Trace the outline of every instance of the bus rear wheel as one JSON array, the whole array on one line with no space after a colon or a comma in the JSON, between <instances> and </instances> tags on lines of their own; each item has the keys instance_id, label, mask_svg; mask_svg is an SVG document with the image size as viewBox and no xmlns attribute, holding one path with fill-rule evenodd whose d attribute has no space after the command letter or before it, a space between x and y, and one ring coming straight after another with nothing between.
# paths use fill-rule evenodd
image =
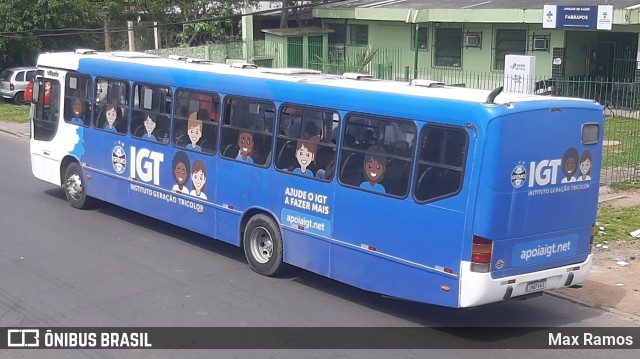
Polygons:
<instances>
[{"instance_id":1,"label":"bus rear wheel","mask_svg":"<svg viewBox=\"0 0 640 359\"><path fill-rule=\"evenodd\" d=\"M65 171L64 181L63 185L65 189L66 198L72 207L79 209L87 208L89 202L86 195L86 191L83 172L81 167L77 162L72 162L67 167Z\"/></svg>"},{"instance_id":2,"label":"bus rear wheel","mask_svg":"<svg viewBox=\"0 0 640 359\"><path fill-rule=\"evenodd\" d=\"M281 272L284 268L283 255L283 246L282 237L278 225L273 219L266 215L262 214L257 214L249 220L244 230L243 241L244 252L252 270L260 274L267 276L273 276Z\"/></svg>"}]
</instances>

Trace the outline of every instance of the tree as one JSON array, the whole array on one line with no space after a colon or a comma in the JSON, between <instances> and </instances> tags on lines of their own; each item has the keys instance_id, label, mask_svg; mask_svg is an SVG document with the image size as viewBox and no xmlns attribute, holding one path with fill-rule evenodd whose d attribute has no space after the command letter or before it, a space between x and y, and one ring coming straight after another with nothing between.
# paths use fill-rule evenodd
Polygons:
<instances>
[{"instance_id":1,"label":"tree","mask_svg":"<svg viewBox=\"0 0 640 359\"><path fill-rule=\"evenodd\" d=\"M289 10L294 14L298 27L302 27L302 23L297 6L299 6L303 1L286 0L282 0L282 9L280 21L280 28L288 28L288 24Z\"/></svg>"},{"instance_id":2,"label":"tree","mask_svg":"<svg viewBox=\"0 0 640 359\"><path fill-rule=\"evenodd\" d=\"M210 18L223 17L227 17L239 13L244 4L244 0L221 0L217 1L197 0L179 0L174 2L177 9L181 21L192 21ZM230 19L221 21L208 21L188 23L183 26L182 34L183 43L190 46L198 45L211 42L215 43L227 38L227 30L234 25ZM256 4L257 0L250 0L249 4Z\"/></svg>"},{"instance_id":3,"label":"tree","mask_svg":"<svg viewBox=\"0 0 640 359\"><path fill-rule=\"evenodd\" d=\"M34 65L36 58L36 54L42 51L53 51L72 48L81 44L85 44L93 38L88 32L84 35L78 36L77 31L72 35L65 31L57 32L51 32L51 30L63 30L67 28L92 28L94 24L88 1L68 0L13 0L0 2L0 13L3 14L4 21L0 23L0 67L23 65Z\"/></svg>"}]
</instances>

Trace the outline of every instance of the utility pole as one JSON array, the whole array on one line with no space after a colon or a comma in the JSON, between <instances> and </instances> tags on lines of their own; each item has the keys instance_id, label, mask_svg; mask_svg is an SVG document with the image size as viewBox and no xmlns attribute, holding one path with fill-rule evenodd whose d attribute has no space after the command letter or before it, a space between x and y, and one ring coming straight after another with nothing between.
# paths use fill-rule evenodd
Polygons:
<instances>
[{"instance_id":1,"label":"utility pole","mask_svg":"<svg viewBox=\"0 0 640 359\"><path fill-rule=\"evenodd\" d=\"M104 35L105 47L105 51L111 51L111 45L112 47L111 41L111 37L109 31L109 21L105 16L104 23Z\"/></svg>"},{"instance_id":2,"label":"utility pole","mask_svg":"<svg viewBox=\"0 0 640 359\"><path fill-rule=\"evenodd\" d=\"M249 6L249 0L244 0L244 6L242 10L242 14L243 14L241 23L242 27L243 53L244 61L251 62L253 55L253 17L251 14L251 9Z\"/></svg>"},{"instance_id":3,"label":"utility pole","mask_svg":"<svg viewBox=\"0 0 640 359\"><path fill-rule=\"evenodd\" d=\"M155 50L160 49L161 44L161 40L159 31L158 22L154 22L154 36Z\"/></svg>"},{"instance_id":4,"label":"utility pole","mask_svg":"<svg viewBox=\"0 0 640 359\"><path fill-rule=\"evenodd\" d=\"M133 27L133 21L127 21L128 34L129 50L130 51L135 51L135 39Z\"/></svg>"}]
</instances>

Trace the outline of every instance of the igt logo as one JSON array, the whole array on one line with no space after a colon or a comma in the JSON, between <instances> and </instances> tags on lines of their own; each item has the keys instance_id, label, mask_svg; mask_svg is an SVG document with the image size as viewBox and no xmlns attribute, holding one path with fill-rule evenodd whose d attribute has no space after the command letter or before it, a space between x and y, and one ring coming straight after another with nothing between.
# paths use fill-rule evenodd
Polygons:
<instances>
[{"instance_id":1,"label":"igt logo","mask_svg":"<svg viewBox=\"0 0 640 359\"><path fill-rule=\"evenodd\" d=\"M136 151L136 148L132 146L130 151L131 155L131 163L133 164L131 167L131 177L136 178L144 182L149 182L153 181L153 184L159 185L159 180L160 164L164 159L164 154L149 150L145 148Z\"/></svg>"},{"instance_id":2,"label":"igt logo","mask_svg":"<svg viewBox=\"0 0 640 359\"><path fill-rule=\"evenodd\" d=\"M530 164L530 175L528 187L533 187L534 185L538 185L542 186L550 184L557 184L558 172L559 168L562 162L560 159L555 159L553 160L543 160L537 163L532 161Z\"/></svg>"}]
</instances>

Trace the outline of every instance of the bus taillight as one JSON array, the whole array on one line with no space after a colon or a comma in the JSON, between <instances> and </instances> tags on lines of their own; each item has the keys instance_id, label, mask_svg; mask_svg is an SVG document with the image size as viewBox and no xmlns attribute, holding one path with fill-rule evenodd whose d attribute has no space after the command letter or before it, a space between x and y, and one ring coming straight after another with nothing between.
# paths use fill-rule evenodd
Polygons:
<instances>
[{"instance_id":1,"label":"bus taillight","mask_svg":"<svg viewBox=\"0 0 640 359\"><path fill-rule=\"evenodd\" d=\"M484 273L489 272L491 260L492 252L492 241L488 239L475 235L473 237L471 259L471 271L475 272Z\"/></svg>"}]
</instances>

